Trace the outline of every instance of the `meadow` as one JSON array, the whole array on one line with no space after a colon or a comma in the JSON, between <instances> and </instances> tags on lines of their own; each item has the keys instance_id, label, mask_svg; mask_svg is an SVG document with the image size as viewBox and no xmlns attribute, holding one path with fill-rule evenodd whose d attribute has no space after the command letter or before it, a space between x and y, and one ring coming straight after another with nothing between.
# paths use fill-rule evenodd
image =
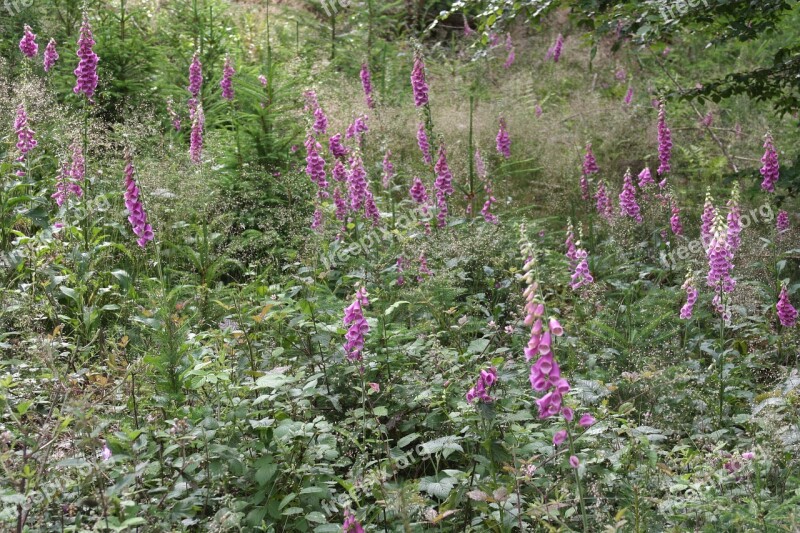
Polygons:
<instances>
[{"instance_id":1,"label":"meadow","mask_svg":"<svg viewBox=\"0 0 800 533\"><path fill-rule=\"evenodd\" d=\"M800 129L800 9L796 2L727 0L695 2L562 0L474 1L9 0L0 6L0 531L483 532L542 531L797 531L800 526L800 332Z\"/></svg>"}]
</instances>

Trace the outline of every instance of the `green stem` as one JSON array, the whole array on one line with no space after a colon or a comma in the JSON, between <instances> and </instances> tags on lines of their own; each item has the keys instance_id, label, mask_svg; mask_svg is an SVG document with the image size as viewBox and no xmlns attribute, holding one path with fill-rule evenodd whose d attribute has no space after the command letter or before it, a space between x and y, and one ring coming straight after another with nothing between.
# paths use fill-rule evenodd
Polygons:
<instances>
[{"instance_id":1,"label":"green stem","mask_svg":"<svg viewBox=\"0 0 800 533\"><path fill-rule=\"evenodd\" d=\"M583 532L588 532L588 522L584 499L583 496L582 486L579 474L578 467L573 469L576 482L577 492L582 519L583 527ZM571 431L567 428L567 432L569 444L570 456L574 455L574 440Z\"/></svg>"}]
</instances>

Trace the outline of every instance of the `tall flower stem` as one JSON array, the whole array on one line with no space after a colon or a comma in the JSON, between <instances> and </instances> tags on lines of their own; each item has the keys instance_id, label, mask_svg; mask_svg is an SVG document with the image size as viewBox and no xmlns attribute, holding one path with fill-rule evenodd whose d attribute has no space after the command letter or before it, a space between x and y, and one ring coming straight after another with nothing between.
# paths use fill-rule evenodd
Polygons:
<instances>
[{"instance_id":1,"label":"tall flower stem","mask_svg":"<svg viewBox=\"0 0 800 533\"><path fill-rule=\"evenodd\" d=\"M724 381L725 347L725 342L724 338L725 334L725 301L724 292L720 289L721 308L722 312L720 317L719 338L720 350L718 363L719 367L718 372L719 385L718 398L719 420L719 425L722 426L724 395L725 386Z\"/></svg>"},{"instance_id":2,"label":"tall flower stem","mask_svg":"<svg viewBox=\"0 0 800 533\"><path fill-rule=\"evenodd\" d=\"M583 527L583 532L588 532L588 522L580 477L579 474L578 468L573 468L576 482L577 492L582 519ZM572 434L568 427L567 431L570 455L574 455L574 442Z\"/></svg>"},{"instance_id":3,"label":"tall flower stem","mask_svg":"<svg viewBox=\"0 0 800 533\"><path fill-rule=\"evenodd\" d=\"M474 103L474 95L470 95L469 108L469 135L468 148L469 152L467 156L469 163L469 210L470 214L474 214L475 206L474 179L474 146L473 125Z\"/></svg>"},{"instance_id":4,"label":"tall flower stem","mask_svg":"<svg viewBox=\"0 0 800 533\"><path fill-rule=\"evenodd\" d=\"M88 174L88 132L89 114L88 103L85 98L83 104L84 110L83 116L82 139L84 177L84 189L85 217L83 221L83 229L85 250L88 251L89 247L89 238L91 223L91 210L90 178Z\"/></svg>"}]
</instances>

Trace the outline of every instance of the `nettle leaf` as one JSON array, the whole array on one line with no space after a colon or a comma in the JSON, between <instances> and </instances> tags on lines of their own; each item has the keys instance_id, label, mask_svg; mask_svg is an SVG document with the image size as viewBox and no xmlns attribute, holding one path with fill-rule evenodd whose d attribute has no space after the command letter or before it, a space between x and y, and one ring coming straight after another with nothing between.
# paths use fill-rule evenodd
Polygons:
<instances>
[{"instance_id":1,"label":"nettle leaf","mask_svg":"<svg viewBox=\"0 0 800 533\"><path fill-rule=\"evenodd\" d=\"M420 492L426 492L431 496L442 500L446 499L456 484L455 478L445 477L437 480L435 477L425 477L420 480L419 487Z\"/></svg>"},{"instance_id":2,"label":"nettle leaf","mask_svg":"<svg viewBox=\"0 0 800 533\"><path fill-rule=\"evenodd\" d=\"M468 347L467 351L470 353L479 354L484 352L490 343L489 339L482 338L480 339L476 339L471 342Z\"/></svg>"}]
</instances>

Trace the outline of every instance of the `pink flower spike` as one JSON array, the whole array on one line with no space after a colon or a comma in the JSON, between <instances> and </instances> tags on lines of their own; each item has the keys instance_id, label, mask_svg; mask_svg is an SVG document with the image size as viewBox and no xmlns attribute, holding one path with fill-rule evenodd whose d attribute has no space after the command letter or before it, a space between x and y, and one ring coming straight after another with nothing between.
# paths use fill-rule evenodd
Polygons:
<instances>
[{"instance_id":1,"label":"pink flower spike","mask_svg":"<svg viewBox=\"0 0 800 533\"><path fill-rule=\"evenodd\" d=\"M32 58L38 56L38 45L36 42L36 34L33 33L31 28L27 23L24 27L24 34L19 43L19 50L28 58Z\"/></svg>"},{"instance_id":2,"label":"pink flower spike","mask_svg":"<svg viewBox=\"0 0 800 533\"><path fill-rule=\"evenodd\" d=\"M797 321L798 312L791 304L786 284L783 284L776 307L779 320L782 326L788 328L794 327Z\"/></svg>"}]
</instances>

